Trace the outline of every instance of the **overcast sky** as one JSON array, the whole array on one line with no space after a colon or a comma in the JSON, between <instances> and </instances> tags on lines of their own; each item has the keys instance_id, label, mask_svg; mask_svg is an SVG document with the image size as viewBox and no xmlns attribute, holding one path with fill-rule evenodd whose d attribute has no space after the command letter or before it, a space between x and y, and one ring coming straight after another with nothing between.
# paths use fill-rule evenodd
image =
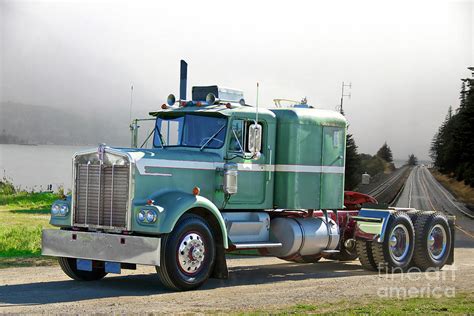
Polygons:
<instances>
[{"instance_id":1,"label":"overcast sky","mask_svg":"<svg viewBox=\"0 0 474 316\"><path fill-rule=\"evenodd\" d=\"M468 1L290 1L161 1L20 1L0 0L1 61L0 80L2 100L57 107L101 115L108 111L117 111L128 117L130 97L130 84L134 85L134 116L140 116L159 107L170 93L178 94L179 80L179 59L188 61L189 92L191 85L217 84L244 90L247 103L255 103L257 80L260 84L260 105L270 107L274 98L308 99L309 103L319 108L334 109L340 100L341 81L352 82L352 98L345 100L345 111L360 152L373 153L386 141L391 146L395 157L404 158L411 153L427 159L430 141L451 105L457 108L461 78L469 76L467 66L474 66L474 1Z\"/></svg>"}]
</instances>

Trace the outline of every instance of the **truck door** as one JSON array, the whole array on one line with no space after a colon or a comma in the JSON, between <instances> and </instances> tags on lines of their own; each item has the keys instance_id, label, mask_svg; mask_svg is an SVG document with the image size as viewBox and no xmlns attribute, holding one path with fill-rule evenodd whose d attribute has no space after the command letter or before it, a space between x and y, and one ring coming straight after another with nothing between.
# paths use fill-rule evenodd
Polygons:
<instances>
[{"instance_id":1,"label":"truck door","mask_svg":"<svg viewBox=\"0 0 474 316\"><path fill-rule=\"evenodd\" d=\"M262 128L262 140L258 158L249 159L244 157L252 154L249 147L253 141L249 140L251 126L255 121L241 119L234 119L231 124L230 137L227 156L230 158L234 157L231 161L237 163L239 168L238 179L238 193L231 197L228 204L237 206L244 204L247 206L253 204L257 206L265 202L266 194L267 182L269 174L268 167L268 159L271 154L271 150L268 145L267 141L268 129L264 121L258 121Z\"/></svg>"},{"instance_id":2,"label":"truck door","mask_svg":"<svg viewBox=\"0 0 474 316\"><path fill-rule=\"evenodd\" d=\"M327 126L323 126L322 141L321 186L321 202L320 209L329 209L342 208L343 204L344 182L345 147L345 129L341 127Z\"/></svg>"}]
</instances>

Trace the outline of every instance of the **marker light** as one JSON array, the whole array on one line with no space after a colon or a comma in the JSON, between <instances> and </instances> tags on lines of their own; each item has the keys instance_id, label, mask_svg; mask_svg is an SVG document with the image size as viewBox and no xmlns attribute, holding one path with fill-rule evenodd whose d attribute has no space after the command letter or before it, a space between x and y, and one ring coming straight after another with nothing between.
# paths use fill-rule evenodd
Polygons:
<instances>
[{"instance_id":1,"label":"marker light","mask_svg":"<svg viewBox=\"0 0 474 316\"><path fill-rule=\"evenodd\" d=\"M163 109L167 109L169 107L165 104L162 104L161 108Z\"/></svg>"},{"instance_id":2,"label":"marker light","mask_svg":"<svg viewBox=\"0 0 474 316\"><path fill-rule=\"evenodd\" d=\"M200 188L196 186L197 187L194 187L192 191L193 195L199 195L200 193Z\"/></svg>"}]
</instances>

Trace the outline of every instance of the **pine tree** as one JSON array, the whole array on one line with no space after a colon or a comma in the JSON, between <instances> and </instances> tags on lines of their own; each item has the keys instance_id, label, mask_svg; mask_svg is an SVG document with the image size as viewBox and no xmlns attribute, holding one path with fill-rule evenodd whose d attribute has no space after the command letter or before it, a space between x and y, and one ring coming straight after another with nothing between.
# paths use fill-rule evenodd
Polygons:
<instances>
[{"instance_id":1,"label":"pine tree","mask_svg":"<svg viewBox=\"0 0 474 316\"><path fill-rule=\"evenodd\" d=\"M413 166L418 164L418 160L414 154L410 154L408 160L408 165L409 165Z\"/></svg>"},{"instance_id":2,"label":"pine tree","mask_svg":"<svg viewBox=\"0 0 474 316\"><path fill-rule=\"evenodd\" d=\"M346 140L346 152L345 175L345 190L351 190L355 188L360 181L360 176L359 172L360 166L360 158L357 151L357 146L355 142L352 134L348 134Z\"/></svg>"},{"instance_id":3,"label":"pine tree","mask_svg":"<svg viewBox=\"0 0 474 316\"><path fill-rule=\"evenodd\" d=\"M463 82L460 93L460 106L454 115L451 108L450 108L444 122L439 128L432 141L430 149L430 155L434 162L436 167L442 172L448 174L454 174L457 180L462 181L474 187L474 78L461 79Z\"/></svg>"},{"instance_id":4,"label":"pine tree","mask_svg":"<svg viewBox=\"0 0 474 316\"><path fill-rule=\"evenodd\" d=\"M386 141L381 148L378 151L376 155L387 162L393 162L393 158L391 149L390 148L387 144Z\"/></svg>"}]
</instances>

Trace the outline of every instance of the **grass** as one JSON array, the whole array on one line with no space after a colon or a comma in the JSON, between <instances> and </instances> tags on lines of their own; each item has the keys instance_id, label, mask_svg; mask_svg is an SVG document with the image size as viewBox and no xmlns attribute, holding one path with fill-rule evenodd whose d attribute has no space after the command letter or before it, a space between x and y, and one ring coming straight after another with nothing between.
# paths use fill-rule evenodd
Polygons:
<instances>
[{"instance_id":1,"label":"grass","mask_svg":"<svg viewBox=\"0 0 474 316\"><path fill-rule=\"evenodd\" d=\"M245 312L238 313L238 315L305 315L309 314L328 315L409 315L413 314L424 315L439 314L448 315L464 315L474 313L474 292L468 293L456 293L455 297L427 297L421 298L421 297L402 299L390 298L392 299L380 299L366 298L361 301L349 300L341 300L336 303L310 304L298 304L282 309Z\"/></svg>"},{"instance_id":2,"label":"grass","mask_svg":"<svg viewBox=\"0 0 474 316\"><path fill-rule=\"evenodd\" d=\"M0 268L28 265L47 264L47 260L39 258L41 250L41 230L44 228L52 228L49 224L49 219L50 207L54 200L58 199L58 195L53 193L42 193L16 192L18 193L0 194Z\"/></svg>"},{"instance_id":3,"label":"grass","mask_svg":"<svg viewBox=\"0 0 474 316\"><path fill-rule=\"evenodd\" d=\"M58 194L46 192L34 193L22 191L17 193L9 194L0 194L0 208L12 210L13 209L23 209L42 210L40 209L48 210L54 201L59 198Z\"/></svg>"},{"instance_id":4,"label":"grass","mask_svg":"<svg viewBox=\"0 0 474 316\"><path fill-rule=\"evenodd\" d=\"M439 172L432 169L430 170L434 177L458 199L463 202L467 204L474 205L474 188L467 185L465 185L463 181L458 181L454 178L452 178Z\"/></svg>"}]
</instances>

